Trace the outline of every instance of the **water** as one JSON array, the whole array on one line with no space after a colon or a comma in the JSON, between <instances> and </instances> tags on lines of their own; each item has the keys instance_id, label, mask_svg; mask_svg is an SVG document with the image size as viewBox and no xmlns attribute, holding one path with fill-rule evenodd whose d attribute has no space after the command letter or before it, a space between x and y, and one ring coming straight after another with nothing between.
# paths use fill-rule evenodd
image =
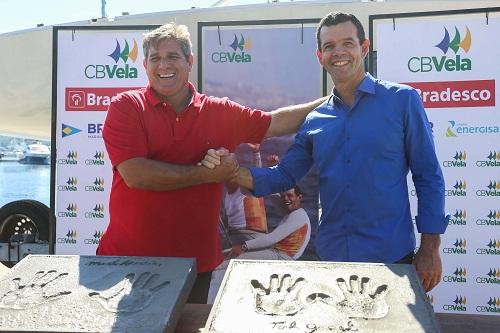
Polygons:
<instances>
[{"instance_id":1,"label":"water","mask_svg":"<svg viewBox=\"0 0 500 333\"><path fill-rule=\"evenodd\" d=\"M0 207L15 200L30 199L40 201L49 207L50 193L50 165L27 165L21 164L15 161L4 161L0 163Z\"/></svg>"}]
</instances>

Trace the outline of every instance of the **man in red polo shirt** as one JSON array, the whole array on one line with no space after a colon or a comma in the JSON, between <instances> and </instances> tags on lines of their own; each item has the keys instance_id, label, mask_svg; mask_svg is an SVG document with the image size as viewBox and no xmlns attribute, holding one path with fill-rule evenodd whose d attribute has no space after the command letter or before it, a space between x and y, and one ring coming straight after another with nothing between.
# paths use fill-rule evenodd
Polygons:
<instances>
[{"instance_id":1,"label":"man in red polo shirt","mask_svg":"<svg viewBox=\"0 0 500 333\"><path fill-rule=\"evenodd\" d=\"M110 223L100 242L97 255L196 257L198 276L188 301L194 303L206 303L212 270L222 262L218 222L223 183L236 175L239 166L233 154L222 157L222 167L211 169L196 165L210 148L227 147L231 152L242 142L261 142L262 138L293 133L302 122L307 113L323 101L319 100L304 105L282 108L272 112L265 112L248 108L224 98L211 97L198 93L188 79L193 63L192 45L187 27L171 23L158 28L146 34L143 41L144 63L149 83L146 88L125 92L114 98L109 108L103 131L104 142L113 166L113 180L110 198Z\"/></svg>"}]
</instances>

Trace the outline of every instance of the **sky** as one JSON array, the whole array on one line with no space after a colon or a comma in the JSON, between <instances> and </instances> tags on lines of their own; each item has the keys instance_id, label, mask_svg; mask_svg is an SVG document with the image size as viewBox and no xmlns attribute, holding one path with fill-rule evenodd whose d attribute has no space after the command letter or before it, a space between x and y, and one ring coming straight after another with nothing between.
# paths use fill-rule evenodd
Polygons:
<instances>
[{"instance_id":1,"label":"sky","mask_svg":"<svg viewBox=\"0 0 500 333\"><path fill-rule=\"evenodd\" d=\"M44 24L45 26L87 20L101 17L101 7L102 0L0 0L0 34L20 30L36 28L38 24ZM130 15L154 12L189 9L193 7L202 8L206 8L216 4L220 4L224 3L233 5L237 5L253 3L267 3L267 0L105 0L106 13L108 18L113 18L117 16L121 16L123 12L129 12ZM293 0L283 0L280 2L287 2Z\"/></svg>"}]
</instances>

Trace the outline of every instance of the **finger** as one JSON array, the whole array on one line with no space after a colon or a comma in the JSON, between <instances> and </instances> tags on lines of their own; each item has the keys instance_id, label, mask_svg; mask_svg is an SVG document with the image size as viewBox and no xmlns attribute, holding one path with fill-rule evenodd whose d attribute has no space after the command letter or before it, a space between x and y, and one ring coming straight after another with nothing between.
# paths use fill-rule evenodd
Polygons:
<instances>
[{"instance_id":1,"label":"finger","mask_svg":"<svg viewBox=\"0 0 500 333\"><path fill-rule=\"evenodd\" d=\"M297 278L294 283L287 291L291 293L294 292L297 294L301 289L303 285L304 285L306 281L304 278L300 277L301 278ZM323 295L322 293L321 295Z\"/></svg>"},{"instance_id":2,"label":"finger","mask_svg":"<svg viewBox=\"0 0 500 333\"><path fill-rule=\"evenodd\" d=\"M268 294L268 293L262 284L257 280L253 279L252 281L251 279L251 284L254 289L254 290L257 294L262 295Z\"/></svg>"},{"instance_id":3,"label":"finger","mask_svg":"<svg viewBox=\"0 0 500 333\"><path fill-rule=\"evenodd\" d=\"M366 277L363 277L361 280L361 294L363 295L367 295L371 289L371 283L370 278Z\"/></svg>"},{"instance_id":4,"label":"finger","mask_svg":"<svg viewBox=\"0 0 500 333\"><path fill-rule=\"evenodd\" d=\"M155 292L164 287L165 286L170 284L170 281L166 280L168 281L165 281L157 286L153 288L150 288L151 293L152 292Z\"/></svg>"},{"instance_id":5,"label":"finger","mask_svg":"<svg viewBox=\"0 0 500 333\"><path fill-rule=\"evenodd\" d=\"M29 285L33 285L37 283L42 277L46 275L45 271L40 271L36 272L33 278L26 284Z\"/></svg>"},{"instance_id":6,"label":"finger","mask_svg":"<svg viewBox=\"0 0 500 333\"><path fill-rule=\"evenodd\" d=\"M149 275L151 273L147 272L144 272L139 275L139 276L132 284L132 288L142 288L144 285L143 281L145 281Z\"/></svg>"},{"instance_id":7,"label":"finger","mask_svg":"<svg viewBox=\"0 0 500 333\"><path fill-rule=\"evenodd\" d=\"M20 281L21 279L19 278L15 278L11 281L10 286L10 290L13 291L18 291L16 290L20 289Z\"/></svg>"},{"instance_id":8,"label":"finger","mask_svg":"<svg viewBox=\"0 0 500 333\"><path fill-rule=\"evenodd\" d=\"M373 296L373 297L375 300L379 300L384 298L388 292L388 286L384 284L384 285L379 286L375 292Z\"/></svg>"},{"instance_id":9,"label":"finger","mask_svg":"<svg viewBox=\"0 0 500 333\"><path fill-rule=\"evenodd\" d=\"M428 292L430 289L430 283L431 281L429 279L425 278L421 280L422 286L425 292Z\"/></svg>"},{"instance_id":10,"label":"finger","mask_svg":"<svg viewBox=\"0 0 500 333\"><path fill-rule=\"evenodd\" d=\"M69 273L60 273L60 274L54 277L49 281L48 281L45 283L41 284L41 287L49 286L55 284L57 281L62 279L69 275Z\"/></svg>"},{"instance_id":11,"label":"finger","mask_svg":"<svg viewBox=\"0 0 500 333\"><path fill-rule=\"evenodd\" d=\"M348 292L346 281L342 278L338 278L337 280L337 284L343 294L346 299L347 297L348 294L349 296L349 290Z\"/></svg>"},{"instance_id":12,"label":"finger","mask_svg":"<svg viewBox=\"0 0 500 333\"><path fill-rule=\"evenodd\" d=\"M154 284L159 277L159 274L151 274L146 280L143 285L142 288L146 289L150 288L150 286Z\"/></svg>"},{"instance_id":13,"label":"finger","mask_svg":"<svg viewBox=\"0 0 500 333\"><path fill-rule=\"evenodd\" d=\"M279 283L279 278L277 274L272 274L270 277L270 286L269 288L270 292L276 292L278 291Z\"/></svg>"},{"instance_id":14,"label":"finger","mask_svg":"<svg viewBox=\"0 0 500 333\"><path fill-rule=\"evenodd\" d=\"M221 160L219 156L211 156L207 154L204 158L202 162L204 161L209 162L216 165L220 165L221 164Z\"/></svg>"},{"instance_id":15,"label":"finger","mask_svg":"<svg viewBox=\"0 0 500 333\"><path fill-rule=\"evenodd\" d=\"M216 151L219 156L226 156L229 152L229 150L223 147L221 147L216 150L218 151Z\"/></svg>"},{"instance_id":16,"label":"finger","mask_svg":"<svg viewBox=\"0 0 500 333\"><path fill-rule=\"evenodd\" d=\"M281 280L281 282L278 289L280 290L278 291L287 290L287 292L290 288L291 280L291 275L289 274L284 274Z\"/></svg>"},{"instance_id":17,"label":"finger","mask_svg":"<svg viewBox=\"0 0 500 333\"><path fill-rule=\"evenodd\" d=\"M199 163L199 164L209 169L213 169L217 166L214 163L204 160Z\"/></svg>"},{"instance_id":18,"label":"finger","mask_svg":"<svg viewBox=\"0 0 500 333\"><path fill-rule=\"evenodd\" d=\"M356 275L351 275L350 278L350 288L352 293L355 294L359 294L359 285L358 276Z\"/></svg>"}]
</instances>

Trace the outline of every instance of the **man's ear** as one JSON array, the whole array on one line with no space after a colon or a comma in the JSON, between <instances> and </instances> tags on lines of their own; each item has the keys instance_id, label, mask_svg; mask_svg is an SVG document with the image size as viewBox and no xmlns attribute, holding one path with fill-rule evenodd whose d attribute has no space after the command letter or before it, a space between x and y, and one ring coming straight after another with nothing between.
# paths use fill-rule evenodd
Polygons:
<instances>
[{"instance_id":1,"label":"man's ear","mask_svg":"<svg viewBox=\"0 0 500 333\"><path fill-rule=\"evenodd\" d=\"M189 70L191 71L194 61L194 58L192 53L191 53L188 58Z\"/></svg>"},{"instance_id":2,"label":"man's ear","mask_svg":"<svg viewBox=\"0 0 500 333\"><path fill-rule=\"evenodd\" d=\"M320 63L321 63L323 57L322 52L318 49L316 49L316 55Z\"/></svg>"},{"instance_id":3,"label":"man's ear","mask_svg":"<svg viewBox=\"0 0 500 333\"><path fill-rule=\"evenodd\" d=\"M367 39L366 38L362 44L361 43L362 51L362 55L364 59L367 55L369 51L370 41Z\"/></svg>"},{"instance_id":4,"label":"man's ear","mask_svg":"<svg viewBox=\"0 0 500 333\"><path fill-rule=\"evenodd\" d=\"M146 70L147 70L147 60L145 57L143 60L143 65Z\"/></svg>"}]
</instances>

